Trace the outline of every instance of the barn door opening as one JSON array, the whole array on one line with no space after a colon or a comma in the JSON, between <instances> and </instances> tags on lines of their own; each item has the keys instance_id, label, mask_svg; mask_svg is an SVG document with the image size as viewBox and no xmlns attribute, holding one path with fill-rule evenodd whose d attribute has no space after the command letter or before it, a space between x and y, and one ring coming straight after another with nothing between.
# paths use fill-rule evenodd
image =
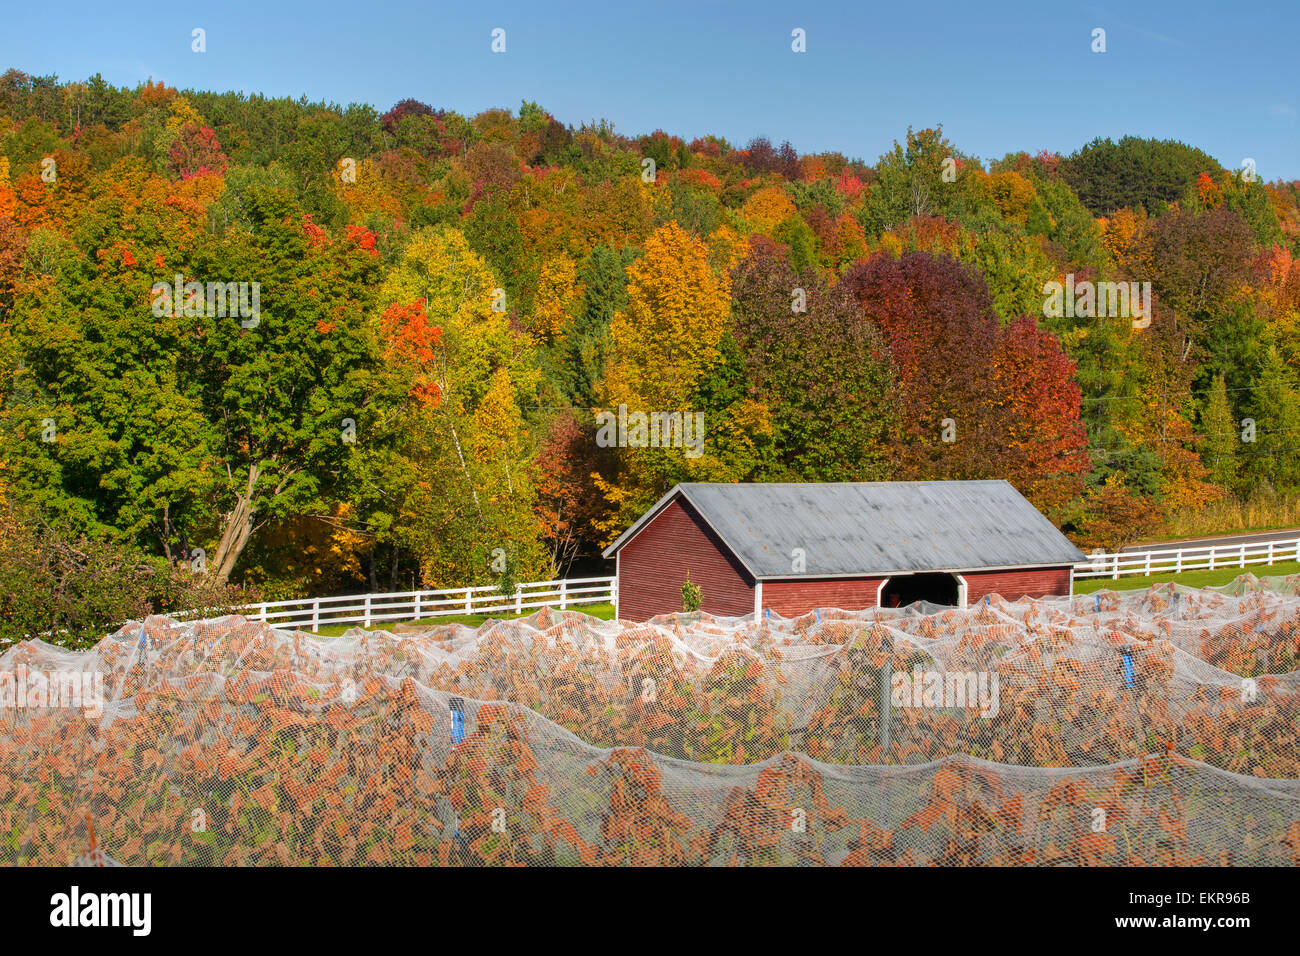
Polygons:
<instances>
[{"instance_id":1,"label":"barn door opening","mask_svg":"<svg viewBox=\"0 0 1300 956\"><path fill-rule=\"evenodd\" d=\"M962 602L961 588L962 584L955 575L944 573L922 573L891 577L881 589L880 607L902 607L920 601L949 606L960 606Z\"/></svg>"}]
</instances>

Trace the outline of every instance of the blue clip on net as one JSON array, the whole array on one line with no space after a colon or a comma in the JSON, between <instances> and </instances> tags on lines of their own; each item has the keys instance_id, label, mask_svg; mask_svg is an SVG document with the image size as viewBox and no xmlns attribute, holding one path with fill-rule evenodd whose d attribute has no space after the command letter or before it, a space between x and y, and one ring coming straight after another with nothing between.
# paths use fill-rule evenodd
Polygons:
<instances>
[{"instance_id":1,"label":"blue clip on net","mask_svg":"<svg viewBox=\"0 0 1300 956\"><path fill-rule=\"evenodd\" d=\"M464 704L461 698L456 697L451 699L450 705L451 711L451 743L455 745L460 743L464 738Z\"/></svg>"}]
</instances>

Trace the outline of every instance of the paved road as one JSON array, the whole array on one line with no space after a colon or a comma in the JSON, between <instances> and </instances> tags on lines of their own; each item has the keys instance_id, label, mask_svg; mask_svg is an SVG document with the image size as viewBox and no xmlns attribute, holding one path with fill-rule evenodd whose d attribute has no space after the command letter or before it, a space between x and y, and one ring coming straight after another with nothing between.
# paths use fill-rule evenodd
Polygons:
<instances>
[{"instance_id":1,"label":"paved road","mask_svg":"<svg viewBox=\"0 0 1300 956\"><path fill-rule=\"evenodd\" d=\"M1265 543L1271 540L1293 544L1300 539L1300 529L1285 529L1255 533L1231 535L1163 542L1154 542L1124 547L1121 552L1129 552L1155 550L1174 550L1180 547L1192 548L1226 546L1233 546L1243 544Z\"/></svg>"}]
</instances>

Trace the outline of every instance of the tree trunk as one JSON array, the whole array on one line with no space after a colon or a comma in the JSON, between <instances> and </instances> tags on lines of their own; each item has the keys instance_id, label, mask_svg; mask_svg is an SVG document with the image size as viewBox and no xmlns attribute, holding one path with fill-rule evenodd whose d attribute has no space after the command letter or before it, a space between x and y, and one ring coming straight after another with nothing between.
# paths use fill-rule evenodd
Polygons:
<instances>
[{"instance_id":1,"label":"tree trunk","mask_svg":"<svg viewBox=\"0 0 1300 956\"><path fill-rule=\"evenodd\" d=\"M174 562L172 550L171 529L169 517L169 503L164 501L162 513L162 530L160 536L165 556L170 569Z\"/></svg>"},{"instance_id":2,"label":"tree trunk","mask_svg":"<svg viewBox=\"0 0 1300 956\"><path fill-rule=\"evenodd\" d=\"M220 586L226 584L251 536L254 521L257 513L252 504L256 481L259 473L256 465L250 465L245 494L237 495L235 506L226 518L224 530L212 562L215 569L215 581Z\"/></svg>"},{"instance_id":3,"label":"tree trunk","mask_svg":"<svg viewBox=\"0 0 1300 956\"><path fill-rule=\"evenodd\" d=\"M455 425L449 415L449 422L455 447L462 471L467 481L479 520L483 524L483 517L474 483L467 467Z\"/></svg>"}]
</instances>

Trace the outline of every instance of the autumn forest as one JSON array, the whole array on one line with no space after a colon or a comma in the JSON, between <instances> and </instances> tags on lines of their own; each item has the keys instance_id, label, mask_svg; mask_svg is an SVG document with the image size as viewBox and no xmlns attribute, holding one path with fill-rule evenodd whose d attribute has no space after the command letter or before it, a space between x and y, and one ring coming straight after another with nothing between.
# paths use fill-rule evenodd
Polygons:
<instances>
[{"instance_id":1,"label":"autumn forest","mask_svg":"<svg viewBox=\"0 0 1300 956\"><path fill-rule=\"evenodd\" d=\"M0 79L0 637L48 626L99 635L103 620L202 602L535 580L605 569L599 551L677 481L851 481L1005 477L1083 548L1112 547L1155 536L1297 520L1300 468L1300 182L1274 182L1180 142L1129 137L1081 142L1071 155L1014 151L992 161L967 155L938 128L898 130L895 146L879 158L802 153L788 142L631 133L551 114L534 102L467 116L411 97L385 109L179 89L151 82L132 89L7 72ZM597 441L597 415L619 409L703 415L703 451ZM1051 282L1076 290L1149 283L1149 309L1047 308Z\"/></svg>"}]
</instances>

